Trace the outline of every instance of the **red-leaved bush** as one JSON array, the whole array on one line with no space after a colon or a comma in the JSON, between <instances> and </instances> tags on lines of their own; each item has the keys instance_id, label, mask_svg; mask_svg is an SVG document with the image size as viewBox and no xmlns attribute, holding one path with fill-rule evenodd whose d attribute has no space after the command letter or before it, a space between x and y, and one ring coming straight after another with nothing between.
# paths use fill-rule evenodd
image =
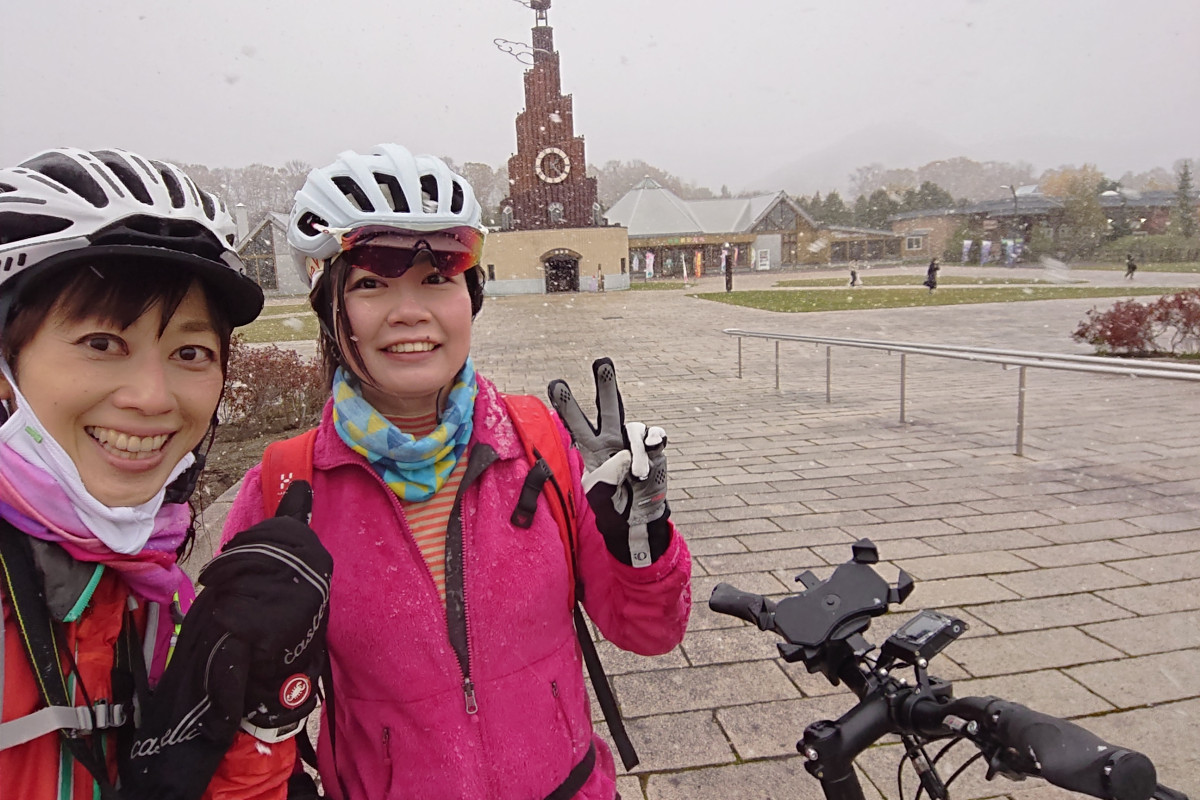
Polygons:
<instances>
[{"instance_id":1,"label":"red-leaved bush","mask_svg":"<svg viewBox=\"0 0 1200 800\"><path fill-rule=\"evenodd\" d=\"M1133 300L1119 301L1109 310L1101 312L1094 308L1087 312L1087 318L1081 321L1072 335L1075 340L1086 342L1094 346L1099 354L1149 355L1195 353L1200 347L1200 290L1190 289L1176 294L1164 296L1147 305Z\"/></svg>"},{"instance_id":2,"label":"red-leaved bush","mask_svg":"<svg viewBox=\"0 0 1200 800\"><path fill-rule=\"evenodd\" d=\"M240 336L235 335L232 340L225 394L221 409L224 420L236 424L249 422L257 426L276 429L315 425L329 392L323 384L319 367L314 360L304 358L293 350L283 349L274 344L249 346Z\"/></svg>"}]
</instances>

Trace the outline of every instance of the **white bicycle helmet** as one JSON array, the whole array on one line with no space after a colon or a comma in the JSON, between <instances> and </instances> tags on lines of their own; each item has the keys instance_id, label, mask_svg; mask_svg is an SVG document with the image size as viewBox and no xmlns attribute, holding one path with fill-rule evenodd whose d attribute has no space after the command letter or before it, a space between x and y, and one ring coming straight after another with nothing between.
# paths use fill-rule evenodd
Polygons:
<instances>
[{"instance_id":1,"label":"white bicycle helmet","mask_svg":"<svg viewBox=\"0 0 1200 800\"><path fill-rule=\"evenodd\" d=\"M364 155L351 151L342 152L333 164L311 170L303 187L297 192L290 216L287 237L297 259L297 266L306 270L310 277L342 249L342 237L352 230L366 226L385 226L414 231L435 231L466 225L482 232L480 207L468 182L435 156L413 154L397 144L380 144Z\"/></svg>"},{"instance_id":2,"label":"white bicycle helmet","mask_svg":"<svg viewBox=\"0 0 1200 800\"><path fill-rule=\"evenodd\" d=\"M235 252L236 225L221 199L202 190L177 166L116 149L91 152L73 147L45 151L12 168L0 169L0 326L25 283L43 270L100 256L151 257L164 265L189 269L215 289L235 326L251 322L264 305L261 287L244 275L242 262Z\"/></svg>"}]
</instances>

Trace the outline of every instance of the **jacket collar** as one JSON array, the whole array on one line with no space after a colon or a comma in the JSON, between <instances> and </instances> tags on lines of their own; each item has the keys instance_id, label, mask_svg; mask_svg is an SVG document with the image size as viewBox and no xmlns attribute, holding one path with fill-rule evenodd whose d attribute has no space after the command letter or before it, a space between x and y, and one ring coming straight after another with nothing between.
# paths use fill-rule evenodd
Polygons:
<instances>
[{"instance_id":1,"label":"jacket collar","mask_svg":"<svg viewBox=\"0 0 1200 800\"><path fill-rule=\"evenodd\" d=\"M473 431L470 444L485 443L492 447L501 461L522 457L524 453L523 445L509 416L501 394L490 380L477 373L478 392L473 413ZM361 462L362 458L342 442L334 427L332 417L333 403L331 398L325 405L314 446L314 467L325 469L351 463Z\"/></svg>"}]
</instances>

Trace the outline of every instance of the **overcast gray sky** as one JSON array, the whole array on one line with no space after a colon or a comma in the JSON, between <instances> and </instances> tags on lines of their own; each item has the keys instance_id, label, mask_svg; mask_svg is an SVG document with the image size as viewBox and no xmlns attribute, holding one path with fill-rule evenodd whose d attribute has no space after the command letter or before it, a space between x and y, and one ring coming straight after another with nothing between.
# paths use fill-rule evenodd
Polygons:
<instances>
[{"instance_id":1,"label":"overcast gray sky","mask_svg":"<svg viewBox=\"0 0 1200 800\"><path fill-rule=\"evenodd\" d=\"M574 95L577 132L586 136L589 163L639 158L704 186L761 186L772 171L850 140L856 162L914 167L939 157L1030 161L1037 169L1091 161L1113 176L1200 156L1200 3L1195 0L854 0L758 0L718 3L707 0L554 0L549 17L562 60L563 90ZM130 0L102 4L80 0L8 0L0 14L0 162L9 165L43 148L68 144L92 148L116 145L154 156L216 167L301 160L326 164L338 151L393 140L420 151L499 166L515 149L514 115L523 107L521 64L492 45L495 37L528 42L534 14L515 0Z\"/></svg>"}]
</instances>

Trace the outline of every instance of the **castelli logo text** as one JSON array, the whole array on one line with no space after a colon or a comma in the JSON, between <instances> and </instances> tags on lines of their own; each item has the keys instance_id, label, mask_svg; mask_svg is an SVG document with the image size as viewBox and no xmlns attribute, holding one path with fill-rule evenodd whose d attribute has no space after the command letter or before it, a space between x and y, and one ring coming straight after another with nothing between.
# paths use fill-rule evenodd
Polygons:
<instances>
[{"instance_id":1,"label":"castelli logo text","mask_svg":"<svg viewBox=\"0 0 1200 800\"><path fill-rule=\"evenodd\" d=\"M286 709L295 709L305 703L311 694L311 682L306 674L296 674L287 679L280 690L280 702Z\"/></svg>"}]
</instances>

